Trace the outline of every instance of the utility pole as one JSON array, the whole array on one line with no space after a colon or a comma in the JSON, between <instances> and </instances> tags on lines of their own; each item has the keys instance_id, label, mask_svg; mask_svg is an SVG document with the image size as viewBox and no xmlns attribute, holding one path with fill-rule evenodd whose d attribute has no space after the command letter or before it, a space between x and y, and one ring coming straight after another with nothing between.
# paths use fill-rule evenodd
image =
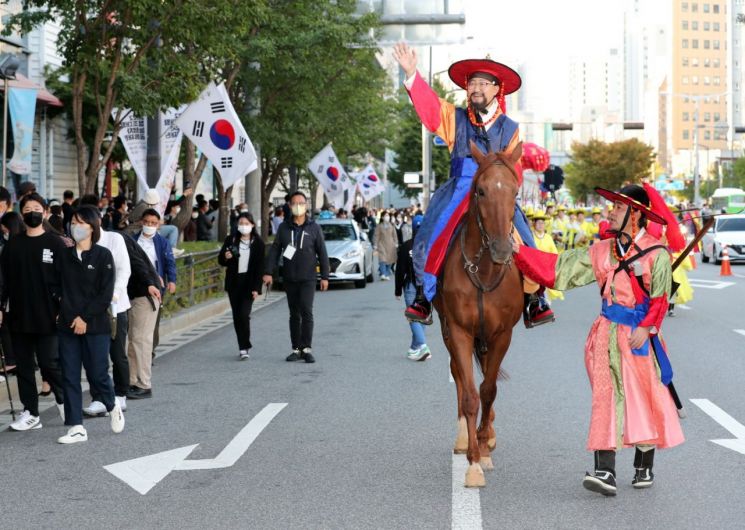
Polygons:
<instances>
[{"instance_id":1,"label":"utility pole","mask_svg":"<svg viewBox=\"0 0 745 530\"><path fill-rule=\"evenodd\" d=\"M422 124L422 171L423 193L423 206L425 210L428 208L430 197L430 192L432 169L432 148L431 133ZM429 49L428 83L431 88L432 85L432 47L430 44Z\"/></svg>"},{"instance_id":2,"label":"utility pole","mask_svg":"<svg viewBox=\"0 0 745 530\"><path fill-rule=\"evenodd\" d=\"M694 207L700 207L701 203L700 188L699 161L699 147L698 143L699 125L699 106L700 96L694 96L695 107L694 112L694 133L693 137L694 149Z\"/></svg>"},{"instance_id":3,"label":"utility pole","mask_svg":"<svg viewBox=\"0 0 745 530\"><path fill-rule=\"evenodd\" d=\"M161 126L160 111L157 111L154 117L147 117L147 165L146 178L149 188L155 188L159 180L161 172L161 157L160 148ZM144 189L138 196L144 196Z\"/></svg>"}]
</instances>

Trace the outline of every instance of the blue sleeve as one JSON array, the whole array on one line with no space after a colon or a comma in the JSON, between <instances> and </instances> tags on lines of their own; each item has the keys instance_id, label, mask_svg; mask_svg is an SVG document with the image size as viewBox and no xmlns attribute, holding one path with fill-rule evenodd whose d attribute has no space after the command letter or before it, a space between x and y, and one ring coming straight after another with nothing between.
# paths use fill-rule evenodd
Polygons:
<instances>
[{"instance_id":1,"label":"blue sleeve","mask_svg":"<svg viewBox=\"0 0 745 530\"><path fill-rule=\"evenodd\" d=\"M170 243L166 238L162 238L163 244L164 266L165 277L164 279L166 283L172 282L175 283L177 278L175 260Z\"/></svg>"}]
</instances>

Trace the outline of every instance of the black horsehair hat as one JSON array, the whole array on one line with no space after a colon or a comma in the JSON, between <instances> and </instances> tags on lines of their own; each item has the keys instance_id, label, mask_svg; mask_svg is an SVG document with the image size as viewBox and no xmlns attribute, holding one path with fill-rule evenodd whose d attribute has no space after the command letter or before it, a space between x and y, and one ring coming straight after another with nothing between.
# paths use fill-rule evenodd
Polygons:
<instances>
[{"instance_id":1,"label":"black horsehair hat","mask_svg":"<svg viewBox=\"0 0 745 530\"><path fill-rule=\"evenodd\" d=\"M595 188L594 191L611 202L621 202L639 211L645 215L648 220L664 225L668 222L661 216L653 211L650 206L650 199L645 189L639 185L631 184L623 187L617 192L598 187Z\"/></svg>"}]
</instances>

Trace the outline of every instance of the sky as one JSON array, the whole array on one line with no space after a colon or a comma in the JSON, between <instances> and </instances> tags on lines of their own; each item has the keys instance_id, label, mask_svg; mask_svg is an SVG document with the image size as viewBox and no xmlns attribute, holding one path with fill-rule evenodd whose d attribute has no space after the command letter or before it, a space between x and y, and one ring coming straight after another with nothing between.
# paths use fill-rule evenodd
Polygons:
<instances>
[{"instance_id":1,"label":"sky","mask_svg":"<svg viewBox=\"0 0 745 530\"><path fill-rule=\"evenodd\" d=\"M574 57L601 57L612 47L620 48L623 36L623 7L627 0L463 0L466 17L466 43L462 45L441 46L433 48L433 71L445 70L450 63L460 59L483 57L489 52L491 58L514 67L523 75L524 86L528 93L528 107L539 116L550 117L557 114L556 105L568 102L569 61Z\"/></svg>"}]
</instances>

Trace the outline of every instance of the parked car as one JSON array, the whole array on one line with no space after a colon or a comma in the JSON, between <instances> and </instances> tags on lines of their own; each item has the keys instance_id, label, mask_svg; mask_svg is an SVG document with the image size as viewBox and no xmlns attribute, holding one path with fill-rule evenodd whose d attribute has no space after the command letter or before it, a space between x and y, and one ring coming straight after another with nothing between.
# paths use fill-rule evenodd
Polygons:
<instances>
[{"instance_id":1,"label":"parked car","mask_svg":"<svg viewBox=\"0 0 745 530\"><path fill-rule=\"evenodd\" d=\"M702 261L706 263L711 260L716 264L720 264L723 246L727 245L729 257L731 261L745 261L745 215L729 215L717 218L713 227L704 236L702 242L703 246L702 251Z\"/></svg>"},{"instance_id":2,"label":"parked car","mask_svg":"<svg viewBox=\"0 0 745 530\"><path fill-rule=\"evenodd\" d=\"M319 219L317 222L323 231L330 264L330 282L354 282L355 288L364 288L368 282L373 282L373 250L366 233L359 229L356 222L350 219Z\"/></svg>"}]
</instances>

